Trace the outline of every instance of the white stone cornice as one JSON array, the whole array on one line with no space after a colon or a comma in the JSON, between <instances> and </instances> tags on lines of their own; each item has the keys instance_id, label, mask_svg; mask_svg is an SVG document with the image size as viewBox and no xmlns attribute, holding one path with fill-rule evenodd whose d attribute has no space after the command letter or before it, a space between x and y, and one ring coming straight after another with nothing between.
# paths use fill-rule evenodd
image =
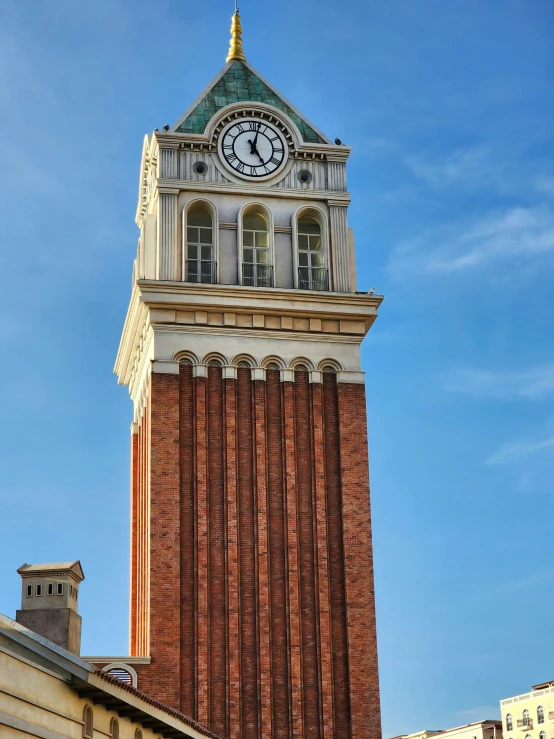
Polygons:
<instances>
[{"instance_id":1,"label":"white stone cornice","mask_svg":"<svg viewBox=\"0 0 554 739\"><path fill-rule=\"evenodd\" d=\"M244 286L212 285L163 281L143 280L136 284L127 316L115 368L120 384L129 385L131 396L137 404L147 383L152 360L171 360L174 355L158 355L154 345L154 334L180 334L184 339L177 341L179 351L193 349L184 337L191 336L236 337L259 340L270 339L277 348L292 342L297 346L304 342L313 347L323 344L358 347L375 319L382 297L375 295L308 291L276 288L256 288ZM265 355L260 348L260 359Z\"/></svg>"},{"instance_id":2,"label":"white stone cornice","mask_svg":"<svg viewBox=\"0 0 554 739\"><path fill-rule=\"evenodd\" d=\"M309 379L310 383L315 384L319 384L323 382L323 373L317 370L313 370L309 372Z\"/></svg>"},{"instance_id":3,"label":"white stone cornice","mask_svg":"<svg viewBox=\"0 0 554 739\"><path fill-rule=\"evenodd\" d=\"M265 187L258 183L250 185L248 183L240 184L220 182L202 182L202 191L206 193L241 194L256 197L273 197L281 199L297 199L306 200L308 191L310 200L333 200L333 204L341 203L347 206L351 202L350 193L328 190L308 190L297 188L285 188ZM158 189L167 188L183 191L198 192L198 183L185 180L159 179L157 183Z\"/></svg>"},{"instance_id":4,"label":"white stone cornice","mask_svg":"<svg viewBox=\"0 0 554 739\"><path fill-rule=\"evenodd\" d=\"M193 367L193 377L197 377L206 378L208 375L208 366L204 364L194 364Z\"/></svg>"}]
</instances>

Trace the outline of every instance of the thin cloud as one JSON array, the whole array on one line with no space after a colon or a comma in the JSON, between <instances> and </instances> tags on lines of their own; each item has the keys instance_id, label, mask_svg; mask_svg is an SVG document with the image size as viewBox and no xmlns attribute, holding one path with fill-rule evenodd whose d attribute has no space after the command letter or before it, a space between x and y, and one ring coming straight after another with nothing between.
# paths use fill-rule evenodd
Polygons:
<instances>
[{"instance_id":1,"label":"thin cloud","mask_svg":"<svg viewBox=\"0 0 554 739\"><path fill-rule=\"evenodd\" d=\"M519 441L509 443L505 445L485 460L485 464L490 465L498 465L510 463L518 460L531 454L534 454L541 451L554 449L554 436L542 440L533 442Z\"/></svg>"},{"instance_id":2,"label":"thin cloud","mask_svg":"<svg viewBox=\"0 0 554 739\"><path fill-rule=\"evenodd\" d=\"M494 162L488 149L484 147L479 147L468 149L460 149L455 151L447 157L434 163L418 156L410 156L406 158L405 162L414 175L432 187L438 189L451 185L463 183L467 185L490 186L491 180L499 178L504 165Z\"/></svg>"},{"instance_id":3,"label":"thin cloud","mask_svg":"<svg viewBox=\"0 0 554 739\"><path fill-rule=\"evenodd\" d=\"M469 367L456 369L443 377L443 390L462 394L477 398L488 398L506 400L515 400L519 399L538 400L554 393L554 364L547 364L520 370L513 370L493 371Z\"/></svg>"},{"instance_id":4,"label":"thin cloud","mask_svg":"<svg viewBox=\"0 0 554 739\"><path fill-rule=\"evenodd\" d=\"M390 257L388 267L393 276L400 278L411 277L415 275L444 276L483 269L491 265L506 261L513 267L514 263L533 263L554 253L554 212L548 207L543 205L535 207L517 207L501 212L492 213L486 217L464 224L453 224L431 229L418 238L400 243L393 251Z\"/></svg>"},{"instance_id":5,"label":"thin cloud","mask_svg":"<svg viewBox=\"0 0 554 739\"><path fill-rule=\"evenodd\" d=\"M478 706L453 713L453 716L458 719L463 721L465 723L471 723L475 721L489 720L498 718L500 712L499 709L499 705L486 705L482 706Z\"/></svg>"}]
</instances>

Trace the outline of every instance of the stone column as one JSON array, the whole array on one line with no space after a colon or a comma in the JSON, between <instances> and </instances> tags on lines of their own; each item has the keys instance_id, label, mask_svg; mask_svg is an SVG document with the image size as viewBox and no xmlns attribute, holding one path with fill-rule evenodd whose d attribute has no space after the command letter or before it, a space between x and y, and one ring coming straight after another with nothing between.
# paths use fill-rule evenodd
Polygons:
<instances>
[{"instance_id":1,"label":"stone column","mask_svg":"<svg viewBox=\"0 0 554 739\"><path fill-rule=\"evenodd\" d=\"M347 216L347 203L340 201L329 201L330 227L330 241L331 255L332 277L331 289L340 292L350 292L350 281L349 277L350 273Z\"/></svg>"},{"instance_id":2,"label":"stone column","mask_svg":"<svg viewBox=\"0 0 554 739\"><path fill-rule=\"evenodd\" d=\"M181 273L179 256L180 252L177 242L177 205L178 189L160 188L159 193L157 228L157 280L181 280Z\"/></svg>"}]
</instances>

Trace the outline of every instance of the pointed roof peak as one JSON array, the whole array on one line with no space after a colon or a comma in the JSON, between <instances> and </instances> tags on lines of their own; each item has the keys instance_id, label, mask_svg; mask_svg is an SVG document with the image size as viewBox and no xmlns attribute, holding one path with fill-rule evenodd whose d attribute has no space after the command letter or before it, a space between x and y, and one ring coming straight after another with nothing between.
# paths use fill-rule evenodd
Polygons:
<instances>
[{"instance_id":1,"label":"pointed roof peak","mask_svg":"<svg viewBox=\"0 0 554 739\"><path fill-rule=\"evenodd\" d=\"M234 60L245 61L245 58L243 50L241 21L239 11L236 0L235 1L235 12L232 17L231 26L231 37L229 51L226 62L229 62Z\"/></svg>"}]
</instances>

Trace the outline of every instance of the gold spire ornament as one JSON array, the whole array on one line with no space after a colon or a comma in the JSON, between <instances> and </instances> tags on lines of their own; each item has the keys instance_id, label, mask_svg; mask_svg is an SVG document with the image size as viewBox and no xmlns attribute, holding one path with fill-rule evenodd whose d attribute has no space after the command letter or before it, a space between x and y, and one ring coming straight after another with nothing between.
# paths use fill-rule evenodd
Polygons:
<instances>
[{"instance_id":1,"label":"gold spire ornament","mask_svg":"<svg viewBox=\"0 0 554 739\"><path fill-rule=\"evenodd\" d=\"M231 36L229 52L226 61L227 62L234 60L246 61L243 50L242 35L242 27L238 8L235 4L235 12L232 18L231 29Z\"/></svg>"}]
</instances>

